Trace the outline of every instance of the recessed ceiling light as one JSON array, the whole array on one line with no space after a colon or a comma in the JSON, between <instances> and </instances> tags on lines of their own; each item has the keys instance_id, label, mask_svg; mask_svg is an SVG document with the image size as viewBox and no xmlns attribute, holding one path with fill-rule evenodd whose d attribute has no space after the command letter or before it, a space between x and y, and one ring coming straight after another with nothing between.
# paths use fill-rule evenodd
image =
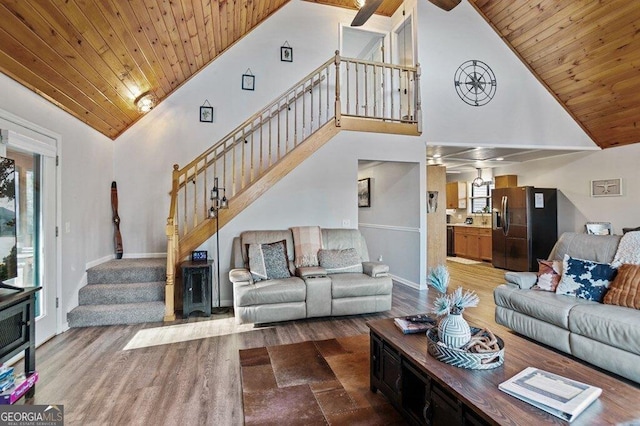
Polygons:
<instances>
[{"instance_id":1,"label":"recessed ceiling light","mask_svg":"<svg viewBox=\"0 0 640 426\"><path fill-rule=\"evenodd\" d=\"M499 157L494 160L496 161L502 161L505 159L503 157Z\"/></svg>"},{"instance_id":2,"label":"recessed ceiling light","mask_svg":"<svg viewBox=\"0 0 640 426\"><path fill-rule=\"evenodd\" d=\"M435 159L441 158L441 154L434 154L433 157Z\"/></svg>"}]
</instances>

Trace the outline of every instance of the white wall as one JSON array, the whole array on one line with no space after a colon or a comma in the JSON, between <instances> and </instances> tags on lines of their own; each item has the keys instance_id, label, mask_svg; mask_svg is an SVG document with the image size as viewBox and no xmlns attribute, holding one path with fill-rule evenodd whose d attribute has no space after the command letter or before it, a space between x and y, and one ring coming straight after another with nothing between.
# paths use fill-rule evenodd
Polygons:
<instances>
[{"instance_id":1,"label":"white wall","mask_svg":"<svg viewBox=\"0 0 640 426\"><path fill-rule=\"evenodd\" d=\"M292 226L317 225L328 228L341 228L344 220L348 220L353 228L358 226L357 189L358 159L383 160L406 162L426 157L424 145L417 137L409 138L398 136L344 131L340 133L273 187L224 227L220 232L222 300L223 304L232 305L232 293L228 275L231 259L232 239L245 230L278 229L287 229ZM419 242L413 247L395 248L399 251L419 252L419 266L426 265L426 253L420 251L420 247L425 245L425 219L419 219ZM425 207L425 175L421 172L419 188L420 205ZM215 255L215 237L199 248L208 251L211 255ZM407 280L416 278L411 275L398 269L392 271ZM420 207L420 218L427 217L424 208ZM420 170L426 170L424 159L419 164ZM422 270L419 277L426 277L426 273ZM369 250L372 256L377 255Z\"/></svg>"},{"instance_id":2,"label":"white wall","mask_svg":"<svg viewBox=\"0 0 640 426\"><path fill-rule=\"evenodd\" d=\"M371 207L358 208L359 228L366 238L371 260L377 260L381 255L384 262L390 266L390 270L395 279L418 289L421 281L420 254L420 247L421 177L419 162L364 162L359 162L358 179L370 178Z\"/></svg>"},{"instance_id":3,"label":"white wall","mask_svg":"<svg viewBox=\"0 0 640 426\"><path fill-rule=\"evenodd\" d=\"M3 74L0 74L0 108L22 119L35 124L61 136L59 149L61 174L61 217L58 222L62 225L60 230L61 246L61 301L62 321L66 323L66 313L77 304L78 290L86 280L85 273L87 264L113 255L114 249L112 240L113 230L110 201L110 188L113 177L113 142L109 139ZM44 285L55 285L55 279L49 276ZM68 222L70 233L65 231ZM125 235L125 249L127 242L127 235Z\"/></svg>"},{"instance_id":4,"label":"white wall","mask_svg":"<svg viewBox=\"0 0 640 426\"><path fill-rule=\"evenodd\" d=\"M559 148L593 147L594 143L528 70L469 3L463 0L457 7L447 13L427 1L418 1L418 39L419 61L422 67L422 98L425 139L430 143L449 145L534 147L532 146L551 146ZM497 86L495 97L486 105L479 107L467 105L458 97L453 84L455 71L464 62L471 59L481 60L491 67L496 76Z\"/></svg>"},{"instance_id":5,"label":"white wall","mask_svg":"<svg viewBox=\"0 0 640 426\"><path fill-rule=\"evenodd\" d=\"M128 253L166 253L166 237L164 231L168 210L172 167L174 163L183 166L281 94L299 80L331 58L339 47L339 23L348 25L355 15L354 11L294 0L285 6L190 80L115 141L114 171L119 181L121 228L124 235L135 235L125 248ZM199 107L208 99L215 110L214 124L199 122ZM249 67L255 76L256 91L241 91L241 76ZM280 62L280 48L286 40L293 48L294 63ZM370 29L389 29L390 18L373 16L367 24Z\"/></svg>"},{"instance_id":6,"label":"white wall","mask_svg":"<svg viewBox=\"0 0 640 426\"><path fill-rule=\"evenodd\" d=\"M495 169L495 175L514 174L518 175L518 185L559 188L558 221L559 232L585 232L584 224L589 221L603 221L612 223L614 233L621 234L623 227L635 227L640 226L637 207L640 200L640 170L638 166L640 155L640 143L598 151L571 154ZM590 180L622 178L622 196L608 197L590 197Z\"/></svg>"}]
</instances>

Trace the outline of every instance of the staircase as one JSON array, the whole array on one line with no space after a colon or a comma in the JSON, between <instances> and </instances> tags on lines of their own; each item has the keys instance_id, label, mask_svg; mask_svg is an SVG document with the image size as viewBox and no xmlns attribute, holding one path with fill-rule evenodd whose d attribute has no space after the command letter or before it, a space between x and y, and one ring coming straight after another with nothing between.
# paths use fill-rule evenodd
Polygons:
<instances>
[{"instance_id":1,"label":"staircase","mask_svg":"<svg viewBox=\"0 0 640 426\"><path fill-rule=\"evenodd\" d=\"M166 259L120 259L106 262L87 270L87 285L79 289L79 305L67 314L68 323L70 327L81 327L150 322L162 322L165 313L164 292L166 281Z\"/></svg>"},{"instance_id":2,"label":"staircase","mask_svg":"<svg viewBox=\"0 0 640 426\"><path fill-rule=\"evenodd\" d=\"M213 146L182 168L176 164L173 171L170 210L166 226L167 248L164 321L174 321L174 286L177 265L240 212L342 130L415 135L421 135L420 68L365 61L341 57L337 50L334 56L289 89L284 94L248 119ZM219 210L217 217L210 216L211 199L209 195L215 179L219 184L219 189L228 200L228 209Z\"/></svg>"}]
</instances>

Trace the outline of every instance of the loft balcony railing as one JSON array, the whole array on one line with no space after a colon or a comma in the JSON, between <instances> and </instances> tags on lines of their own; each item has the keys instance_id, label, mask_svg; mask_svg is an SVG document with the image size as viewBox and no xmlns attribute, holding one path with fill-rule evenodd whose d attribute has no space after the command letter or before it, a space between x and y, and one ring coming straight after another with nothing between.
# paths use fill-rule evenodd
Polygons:
<instances>
[{"instance_id":1,"label":"loft balcony railing","mask_svg":"<svg viewBox=\"0 0 640 426\"><path fill-rule=\"evenodd\" d=\"M337 128L341 128L342 116L376 122L409 124L421 131L421 115L419 82L420 68L380 63L341 57L337 51L333 57L283 93L280 97L249 118L215 144L182 168L176 164L173 171L170 207L166 231L168 239L167 261L166 310L165 320L174 320L174 287L176 266L194 247L184 241L202 241L210 236L210 191L216 177L230 203L275 165L317 131L333 119ZM207 232L199 238L193 236Z\"/></svg>"}]
</instances>

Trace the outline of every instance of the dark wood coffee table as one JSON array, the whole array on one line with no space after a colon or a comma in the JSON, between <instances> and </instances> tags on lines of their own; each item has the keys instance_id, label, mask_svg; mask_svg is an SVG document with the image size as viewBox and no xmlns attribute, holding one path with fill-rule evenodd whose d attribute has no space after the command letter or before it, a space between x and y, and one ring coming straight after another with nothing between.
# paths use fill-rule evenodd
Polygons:
<instances>
[{"instance_id":1,"label":"dark wood coffee table","mask_svg":"<svg viewBox=\"0 0 640 426\"><path fill-rule=\"evenodd\" d=\"M368 322L371 339L371 391L380 390L410 422L418 424L447 425L459 424L474 425L490 424L513 425L568 424L564 421L505 393L498 389L498 384L510 378L527 367L535 367L602 388L602 395L570 424L574 425L596 425L615 424L636 420L640 422L640 385L613 376L512 333L499 334L505 344L505 360L502 366L488 370L470 370L455 367L437 360L428 354L426 336L422 333L405 335L394 325L393 318Z\"/></svg>"}]
</instances>

